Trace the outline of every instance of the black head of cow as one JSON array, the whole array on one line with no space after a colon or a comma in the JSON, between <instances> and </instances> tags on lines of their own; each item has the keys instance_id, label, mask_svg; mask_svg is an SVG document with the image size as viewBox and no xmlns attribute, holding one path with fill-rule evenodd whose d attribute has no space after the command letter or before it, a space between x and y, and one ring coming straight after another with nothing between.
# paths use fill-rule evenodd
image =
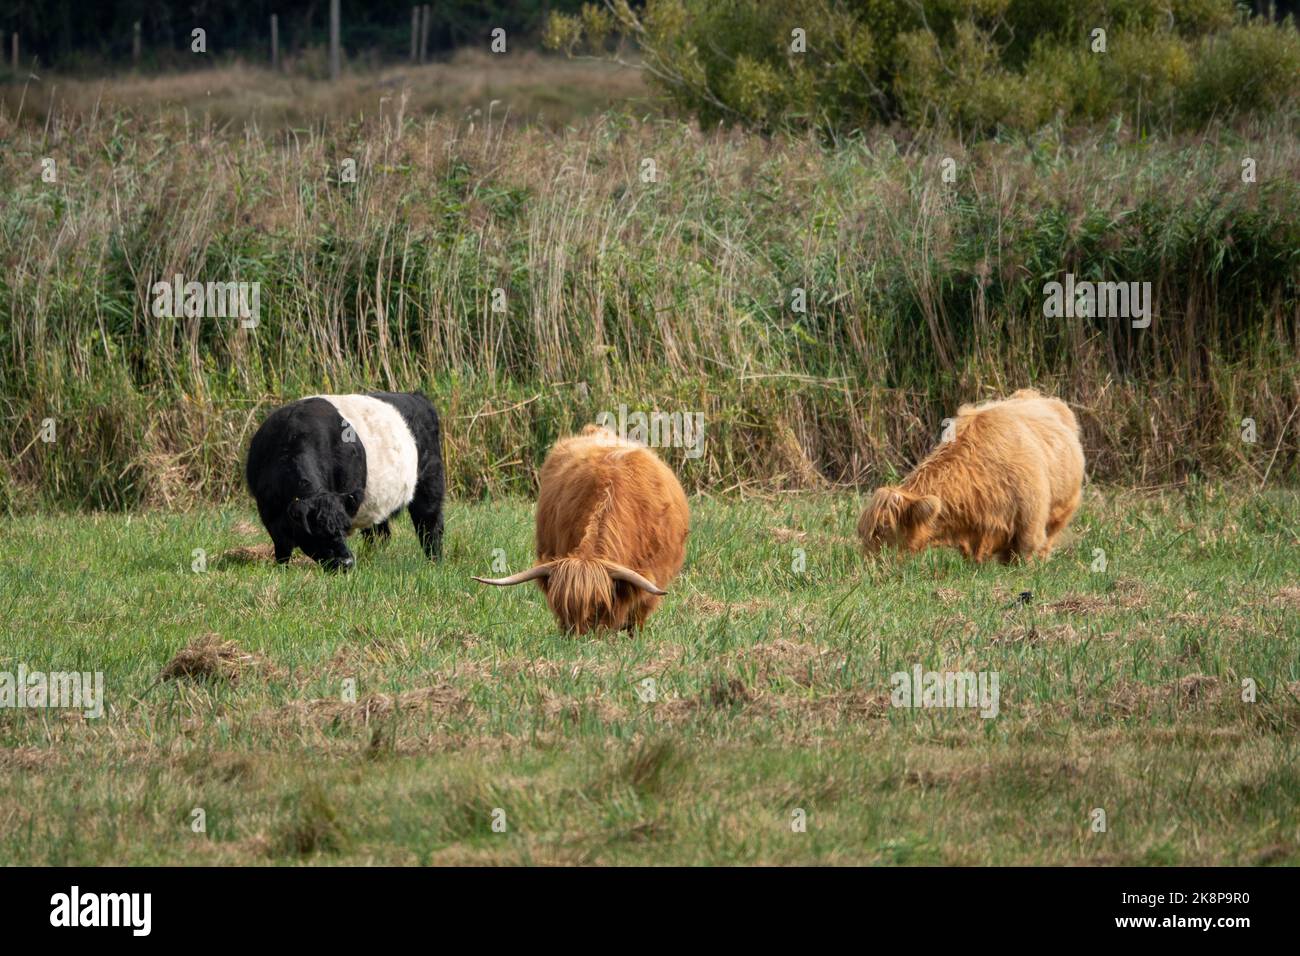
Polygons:
<instances>
[{"instance_id":1,"label":"black head of cow","mask_svg":"<svg viewBox=\"0 0 1300 956\"><path fill-rule=\"evenodd\" d=\"M288 523L293 532L295 544L308 556L327 570L350 570L355 560L345 540L362 499L362 492L355 491L347 493L321 492L293 499L287 510Z\"/></svg>"}]
</instances>

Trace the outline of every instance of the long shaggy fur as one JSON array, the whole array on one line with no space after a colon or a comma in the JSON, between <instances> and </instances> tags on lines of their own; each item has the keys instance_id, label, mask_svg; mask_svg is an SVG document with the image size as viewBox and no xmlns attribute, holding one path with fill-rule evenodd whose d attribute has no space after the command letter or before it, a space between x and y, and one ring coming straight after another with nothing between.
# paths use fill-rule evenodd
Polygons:
<instances>
[{"instance_id":1,"label":"long shaggy fur","mask_svg":"<svg viewBox=\"0 0 1300 956\"><path fill-rule=\"evenodd\" d=\"M558 441L543 464L536 518L537 561L549 568L549 575L537 579L562 629L579 633L598 628L631 629L641 627L662 597L616 577L619 569L631 569L662 591L683 566L690 517L686 497L677 477L650 448L622 439L609 430L591 424L581 434Z\"/></svg>"},{"instance_id":2,"label":"long shaggy fur","mask_svg":"<svg viewBox=\"0 0 1300 956\"><path fill-rule=\"evenodd\" d=\"M609 563L630 568L664 589L683 566L690 514L682 485L666 464L649 448L620 438L608 429L589 424L580 435L558 441L543 464L536 522L538 562L558 561L552 576L541 583L550 607L565 628L581 632L595 626L616 629L641 627L662 599L609 576Z\"/></svg>"},{"instance_id":3,"label":"long shaggy fur","mask_svg":"<svg viewBox=\"0 0 1300 956\"><path fill-rule=\"evenodd\" d=\"M879 488L858 522L858 534L869 553L889 544L912 553L930 546L953 546L975 562L995 557L1003 561L1047 556L1080 503L1085 461L1075 416L1065 403L1025 388L1004 400L960 407L953 431L953 439L940 445L899 485Z\"/></svg>"}]
</instances>

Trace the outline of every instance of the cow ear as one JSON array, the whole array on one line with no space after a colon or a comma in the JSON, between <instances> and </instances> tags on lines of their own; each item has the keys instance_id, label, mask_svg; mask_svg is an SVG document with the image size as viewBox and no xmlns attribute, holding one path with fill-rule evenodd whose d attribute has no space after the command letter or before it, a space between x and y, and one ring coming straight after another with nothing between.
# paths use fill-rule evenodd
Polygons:
<instances>
[{"instance_id":1,"label":"cow ear","mask_svg":"<svg viewBox=\"0 0 1300 956\"><path fill-rule=\"evenodd\" d=\"M355 516L360 506L363 499L363 492L359 490L345 493L342 498L345 509L350 516Z\"/></svg>"},{"instance_id":2,"label":"cow ear","mask_svg":"<svg viewBox=\"0 0 1300 956\"><path fill-rule=\"evenodd\" d=\"M908 521L914 525L922 525L932 521L939 516L942 511L942 500L935 495L925 495L910 502L907 508Z\"/></svg>"}]
</instances>

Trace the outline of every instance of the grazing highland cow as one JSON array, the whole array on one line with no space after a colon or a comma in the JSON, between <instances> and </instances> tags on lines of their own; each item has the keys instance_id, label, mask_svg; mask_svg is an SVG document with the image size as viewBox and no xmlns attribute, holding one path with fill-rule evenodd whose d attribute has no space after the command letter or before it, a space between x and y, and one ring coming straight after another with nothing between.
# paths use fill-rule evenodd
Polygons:
<instances>
[{"instance_id":1,"label":"grazing highland cow","mask_svg":"<svg viewBox=\"0 0 1300 956\"><path fill-rule=\"evenodd\" d=\"M420 393L374 393L364 395L319 395L302 399L274 410L252 438L246 470L247 483L274 544L276 562L287 563L295 546L328 570L349 570L355 562L345 538L359 528L368 540L390 536L389 519L406 505L427 556L440 557L443 526L444 475L438 415L429 400Z\"/></svg>"},{"instance_id":2,"label":"grazing highland cow","mask_svg":"<svg viewBox=\"0 0 1300 956\"><path fill-rule=\"evenodd\" d=\"M1071 410L1062 402L1028 389L1016 391L1009 399L960 408L950 439L941 444L899 485L879 488L858 522L858 534L869 553L887 544L914 553L931 545L957 547L968 558L981 562L993 556L1006 563L1014 558L1046 557L1080 503L1084 463L1077 422Z\"/></svg>"},{"instance_id":3,"label":"grazing highland cow","mask_svg":"<svg viewBox=\"0 0 1300 956\"><path fill-rule=\"evenodd\" d=\"M485 584L509 586L537 579L563 630L581 633L598 628L633 630L642 626L684 561L689 515L686 497L675 475L651 449L620 438L608 429L590 425L579 435L556 442L542 467L536 519L537 566L502 579L473 578Z\"/></svg>"}]
</instances>

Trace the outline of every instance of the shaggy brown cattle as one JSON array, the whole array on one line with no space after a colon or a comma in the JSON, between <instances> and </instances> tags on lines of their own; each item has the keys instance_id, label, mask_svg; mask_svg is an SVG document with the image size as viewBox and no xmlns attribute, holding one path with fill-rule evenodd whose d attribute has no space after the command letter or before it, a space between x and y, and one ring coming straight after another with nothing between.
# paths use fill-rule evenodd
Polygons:
<instances>
[{"instance_id":1,"label":"shaggy brown cattle","mask_svg":"<svg viewBox=\"0 0 1300 956\"><path fill-rule=\"evenodd\" d=\"M506 587L536 579L563 629L579 633L598 628L631 630L642 626L683 563L690 516L684 491L672 471L647 447L622 439L607 429L590 424L580 435L560 440L552 449L542 467L536 520L537 566L502 579L473 578L483 583Z\"/></svg>"},{"instance_id":2,"label":"shaggy brown cattle","mask_svg":"<svg viewBox=\"0 0 1300 956\"><path fill-rule=\"evenodd\" d=\"M868 553L888 544L913 553L931 545L958 547L965 556L981 562L994 555L1006 563L1014 558L1046 557L1080 503L1084 461L1076 418L1065 403L1027 388L1014 393L1009 399L959 408L951 439L938 446L900 485L879 488L858 522L858 533Z\"/></svg>"}]
</instances>

